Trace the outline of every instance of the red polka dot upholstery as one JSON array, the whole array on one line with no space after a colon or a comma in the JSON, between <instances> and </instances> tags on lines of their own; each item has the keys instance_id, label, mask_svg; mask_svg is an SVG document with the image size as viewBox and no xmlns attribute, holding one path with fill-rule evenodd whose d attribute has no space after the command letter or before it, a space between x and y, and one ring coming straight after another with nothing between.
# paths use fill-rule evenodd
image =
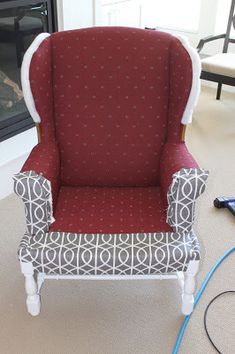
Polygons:
<instances>
[{"instance_id":1,"label":"red polka dot upholstery","mask_svg":"<svg viewBox=\"0 0 235 354\"><path fill-rule=\"evenodd\" d=\"M30 155L23 166L20 172L28 171L32 170L38 174L42 174L45 178L51 182L52 191L53 197L53 202L54 208L56 205L57 198L60 185L60 175L59 171L60 167L60 160L58 147L55 142L51 142L47 143L41 143L35 146L31 152Z\"/></svg>"},{"instance_id":2,"label":"red polka dot upholstery","mask_svg":"<svg viewBox=\"0 0 235 354\"><path fill-rule=\"evenodd\" d=\"M108 186L134 186L155 185L158 181L159 170L158 165L162 146L164 142L166 131L168 100L169 62L169 50L172 38L164 34L156 36L154 32L130 29L113 29L84 30L55 34L52 39L53 53L53 62L56 67L54 74L56 132L61 151L61 175L62 183L75 186L91 185Z\"/></svg>"},{"instance_id":3,"label":"red polka dot upholstery","mask_svg":"<svg viewBox=\"0 0 235 354\"><path fill-rule=\"evenodd\" d=\"M42 119L42 139L53 136L53 115L56 129L56 139L59 143L61 163L61 183L70 186L153 186L159 184L160 172L159 164L162 148L166 141L180 141L181 125L180 123L191 87L192 79L192 67L188 53L177 39L166 33L129 28L108 27L84 29L55 33L45 40L34 55L30 69L31 84L37 107Z\"/></svg>"},{"instance_id":4,"label":"red polka dot upholstery","mask_svg":"<svg viewBox=\"0 0 235 354\"><path fill-rule=\"evenodd\" d=\"M61 187L58 199L55 215L56 222L51 225L50 231L76 232L83 233L128 233L166 231L173 231L166 222L166 214L163 208L159 187L139 187L135 188L123 187L112 188L108 187Z\"/></svg>"},{"instance_id":5,"label":"red polka dot upholstery","mask_svg":"<svg viewBox=\"0 0 235 354\"><path fill-rule=\"evenodd\" d=\"M42 43L33 56L30 68L30 81L36 107L41 119L42 143L35 148L21 171L34 170L37 174L42 173L52 184L55 223L51 224L51 231L91 233L117 233L171 231L171 227L166 224L166 194L172 179L172 174L183 168L198 167L181 140L182 125L181 120L192 85L192 66L190 57L178 39L166 33L129 28L108 27L84 29L54 33Z\"/></svg>"}]
</instances>

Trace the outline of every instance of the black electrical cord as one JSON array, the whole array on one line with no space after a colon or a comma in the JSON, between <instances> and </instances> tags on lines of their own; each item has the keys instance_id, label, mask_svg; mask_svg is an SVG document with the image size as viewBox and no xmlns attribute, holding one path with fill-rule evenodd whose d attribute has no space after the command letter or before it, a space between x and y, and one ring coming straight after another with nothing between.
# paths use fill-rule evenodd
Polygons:
<instances>
[{"instance_id":1,"label":"black electrical cord","mask_svg":"<svg viewBox=\"0 0 235 354\"><path fill-rule=\"evenodd\" d=\"M230 291L225 291L220 293L213 298L209 303L206 308L204 314L204 327L208 338L210 342L216 351L220 354L222 354L222 353L215 344L212 339L208 331L207 324L207 314L210 307L213 302L220 297L225 294L231 293L235 293L235 291L233 290L228 290Z\"/></svg>"}]
</instances>

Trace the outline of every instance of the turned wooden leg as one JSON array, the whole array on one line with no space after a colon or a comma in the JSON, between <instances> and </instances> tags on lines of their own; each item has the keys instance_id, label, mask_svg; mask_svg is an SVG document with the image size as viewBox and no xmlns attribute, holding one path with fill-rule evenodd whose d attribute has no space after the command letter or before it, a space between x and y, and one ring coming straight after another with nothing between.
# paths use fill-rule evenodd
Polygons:
<instances>
[{"instance_id":1,"label":"turned wooden leg","mask_svg":"<svg viewBox=\"0 0 235 354\"><path fill-rule=\"evenodd\" d=\"M25 288L27 296L26 301L27 308L29 313L33 316L37 316L40 312L40 297L38 293L38 289L37 284L34 278L34 272L33 267L31 263L23 263L22 261L21 266L21 270L25 277Z\"/></svg>"},{"instance_id":2,"label":"turned wooden leg","mask_svg":"<svg viewBox=\"0 0 235 354\"><path fill-rule=\"evenodd\" d=\"M180 272L182 271L178 272L177 273L178 282L181 288L182 294L184 290L184 272Z\"/></svg>"},{"instance_id":3,"label":"turned wooden leg","mask_svg":"<svg viewBox=\"0 0 235 354\"><path fill-rule=\"evenodd\" d=\"M188 315L193 311L194 303L194 293L196 285L196 275L198 271L199 267L199 261L194 261L194 260L189 262L188 268L185 274L184 285L182 296L182 312L184 315Z\"/></svg>"}]
</instances>

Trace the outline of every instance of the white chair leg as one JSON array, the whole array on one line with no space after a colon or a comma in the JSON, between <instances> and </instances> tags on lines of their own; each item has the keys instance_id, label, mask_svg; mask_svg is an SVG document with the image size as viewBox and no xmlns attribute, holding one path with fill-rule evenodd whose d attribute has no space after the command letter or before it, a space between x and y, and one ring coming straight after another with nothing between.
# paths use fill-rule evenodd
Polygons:
<instances>
[{"instance_id":1,"label":"white chair leg","mask_svg":"<svg viewBox=\"0 0 235 354\"><path fill-rule=\"evenodd\" d=\"M196 275L198 271L199 267L199 261L194 261L194 260L189 262L188 268L185 274L184 285L184 287L182 295L182 313L185 315L189 315L193 311L194 305L194 293L196 285Z\"/></svg>"},{"instance_id":2,"label":"white chair leg","mask_svg":"<svg viewBox=\"0 0 235 354\"><path fill-rule=\"evenodd\" d=\"M177 274L178 282L181 288L182 294L184 290L184 272L180 271L181 272L177 272Z\"/></svg>"},{"instance_id":3,"label":"white chair leg","mask_svg":"<svg viewBox=\"0 0 235 354\"><path fill-rule=\"evenodd\" d=\"M21 262L21 270L25 277L25 288L27 296L26 303L28 311L32 316L36 316L39 315L40 311L41 304L40 303L40 297L38 293L38 289L37 284L34 278L34 272L33 267L31 263L27 263Z\"/></svg>"}]
</instances>

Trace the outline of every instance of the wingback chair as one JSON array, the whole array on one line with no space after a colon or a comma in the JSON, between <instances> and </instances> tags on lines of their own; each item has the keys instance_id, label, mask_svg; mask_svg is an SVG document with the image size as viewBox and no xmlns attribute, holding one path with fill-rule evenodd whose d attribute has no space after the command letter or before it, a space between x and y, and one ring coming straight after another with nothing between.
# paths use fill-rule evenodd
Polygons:
<instances>
[{"instance_id":1,"label":"wingback chair","mask_svg":"<svg viewBox=\"0 0 235 354\"><path fill-rule=\"evenodd\" d=\"M48 34L43 33L36 38L24 56L22 68L22 84L25 100L31 116L40 127L41 141L32 151L20 173L14 176L15 193L23 199L26 216L26 232L19 246L19 259L26 283L27 307L30 315L38 315L40 311L40 289L44 279L179 279L182 289L182 312L187 315L193 311L195 278L199 266L200 252L198 241L193 229L195 200L204 190L208 172L198 167L181 138L184 126L190 122L199 91L200 61L197 54L184 39L180 39L164 32L122 27L99 27Z\"/></svg>"}]
</instances>

